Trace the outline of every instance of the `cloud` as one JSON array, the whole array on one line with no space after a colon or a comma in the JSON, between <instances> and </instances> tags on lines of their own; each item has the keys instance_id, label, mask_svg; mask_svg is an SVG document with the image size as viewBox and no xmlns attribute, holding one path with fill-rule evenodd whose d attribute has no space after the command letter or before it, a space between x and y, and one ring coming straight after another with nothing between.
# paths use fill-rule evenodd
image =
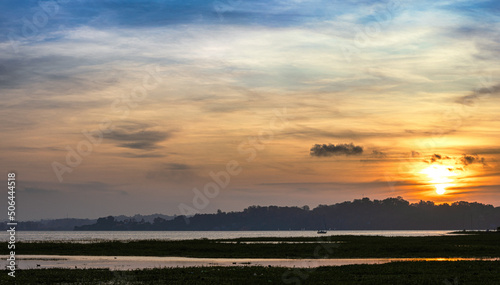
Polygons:
<instances>
[{"instance_id":1,"label":"cloud","mask_svg":"<svg viewBox=\"0 0 500 285\"><path fill-rule=\"evenodd\" d=\"M450 171L453 169L458 170L463 170L468 166L474 164L482 164L484 168L488 166L484 157L480 157L476 154L464 154L460 157L451 157L439 154L433 154L428 160L424 160L424 162L431 164L433 163L437 163L441 164L443 160L452 160L456 166L451 168ZM446 163L449 164L449 162Z\"/></svg>"},{"instance_id":2,"label":"cloud","mask_svg":"<svg viewBox=\"0 0 500 285\"><path fill-rule=\"evenodd\" d=\"M172 136L172 132L158 131L154 131L146 130L147 125L142 124L137 124L135 125L129 125L121 126L108 135L106 135L106 138L118 142L117 146L126 148L142 150L153 150L159 148L158 143L164 141Z\"/></svg>"},{"instance_id":3,"label":"cloud","mask_svg":"<svg viewBox=\"0 0 500 285\"><path fill-rule=\"evenodd\" d=\"M415 134L427 136L439 136L452 134L458 131L455 129L447 129L443 127L440 127L433 130L419 130L405 129L404 132L410 134L415 135Z\"/></svg>"},{"instance_id":4,"label":"cloud","mask_svg":"<svg viewBox=\"0 0 500 285\"><path fill-rule=\"evenodd\" d=\"M131 158L154 158L165 157L168 155L157 153L145 153L141 154L127 153L122 153L121 155L122 157Z\"/></svg>"},{"instance_id":5,"label":"cloud","mask_svg":"<svg viewBox=\"0 0 500 285\"><path fill-rule=\"evenodd\" d=\"M452 134L458 131L454 129L449 129L443 126L432 130L422 129L413 130L409 129L405 129L404 131L396 130L379 131L353 130L337 130L331 131L327 129L323 129L311 127L304 125L297 124L297 125L287 128L287 130L283 132L284 135L291 136L296 138L305 139L315 138L319 139L324 138L331 138L339 140L359 140L377 138L387 138L425 136L440 136ZM322 106L314 106L317 111ZM337 113L336 116L340 117L341 113Z\"/></svg>"},{"instance_id":6,"label":"cloud","mask_svg":"<svg viewBox=\"0 0 500 285\"><path fill-rule=\"evenodd\" d=\"M467 149L467 152L472 153L481 154L496 155L500 154L500 148L496 147L480 147L476 148L471 148Z\"/></svg>"},{"instance_id":7,"label":"cloud","mask_svg":"<svg viewBox=\"0 0 500 285\"><path fill-rule=\"evenodd\" d=\"M65 1L59 5L58 12L52 14L47 23L40 32L57 30L63 21L66 28L70 28L84 25L131 28L131 27L146 28L182 25L196 23L201 25L254 24L276 27L288 26L316 20L331 19L337 15L356 8L354 5L342 2L334 3L325 0L303 1L255 0L250 1L232 0L210 1L200 0L178 1L167 1L147 0L143 1L87 0ZM10 32L21 34L22 21L23 17L31 19L35 13L43 10L38 6L36 0L29 3L25 1L14 1L10 2L0 1L0 9L10 12L2 17L0 28L1 35ZM355 5L370 6L374 3L359 3Z\"/></svg>"},{"instance_id":8,"label":"cloud","mask_svg":"<svg viewBox=\"0 0 500 285\"><path fill-rule=\"evenodd\" d=\"M463 154L464 155L460 158L460 162L465 166L476 163L480 163L484 166L487 166L484 157L480 157L476 154L477 155L473 155Z\"/></svg>"},{"instance_id":9,"label":"cloud","mask_svg":"<svg viewBox=\"0 0 500 285\"><path fill-rule=\"evenodd\" d=\"M296 187L309 188L313 189L313 186L321 185L334 188L359 187L365 188L376 187L388 187L388 181L384 180L372 180L374 181L362 182L311 182L307 181L303 182L289 182L267 183L261 183L257 185L274 186ZM399 185L413 186L424 185L426 184L420 182L412 181L398 180L400 181L391 181L391 183L396 183Z\"/></svg>"},{"instance_id":10,"label":"cloud","mask_svg":"<svg viewBox=\"0 0 500 285\"><path fill-rule=\"evenodd\" d=\"M495 94L495 95L500 93L500 84L499 84L479 89L475 91L471 94L464 96L461 97L455 100L456 103L460 103L461 104L470 106L471 105L478 99L483 96L491 95Z\"/></svg>"},{"instance_id":11,"label":"cloud","mask_svg":"<svg viewBox=\"0 0 500 285\"><path fill-rule=\"evenodd\" d=\"M23 192L29 194L44 194L42 195L55 194L81 192L86 192L93 191L91 192L110 193L116 193L124 195L129 194L125 191L121 190L116 190L112 184L105 183L97 181L92 181L80 183L59 183L55 184L37 181L33 182L26 182L30 185L25 187ZM41 187L35 185L42 185Z\"/></svg>"},{"instance_id":12,"label":"cloud","mask_svg":"<svg viewBox=\"0 0 500 285\"><path fill-rule=\"evenodd\" d=\"M416 157L420 156L420 153L416 151L413 151L412 149L411 153L411 157Z\"/></svg>"},{"instance_id":13,"label":"cloud","mask_svg":"<svg viewBox=\"0 0 500 285\"><path fill-rule=\"evenodd\" d=\"M31 194L50 194L59 192L60 191L49 189L40 188L32 187L25 187L24 190L24 192Z\"/></svg>"},{"instance_id":14,"label":"cloud","mask_svg":"<svg viewBox=\"0 0 500 285\"><path fill-rule=\"evenodd\" d=\"M450 159L450 157L449 156L445 156L440 154L433 154L430 158L429 160L425 161L425 162L429 163L433 163L446 159Z\"/></svg>"},{"instance_id":15,"label":"cloud","mask_svg":"<svg viewBox=\"0 0 500 285\"><path fill-rule=\"evenodd\" d=\"M189 165L180 163L167 163L165 164L164 165L164 169L171 170L188 170L192 168Z\"/></svg>"},{"instance_id":16,"label":"cloud","mask_svg":"<svg viewBox=\"0 0 500 285\"><path fill-rule=\"evenodd\" d=\"M430 162L435 162L442 159L442 156L438 154L433 154L430 160L432 161Z\"/></svg>"},{"instance_id":17,"label":"cloud","mask_svg":"<svg viewBox=\"0 0 500 285\"><path fill-rule=\"evenodd\" d=\"M70 189L74 191L81 192L92 191L94 192L109 193L125 195L129 195L127 194L129 193L123 190L118 190L114 189L114 185L97 181L88 181L90 182L78 183L64 183L62 186L66 189Z\"/></svg>"},{"instance_id":18,"label":"cloud","mask_svg":"<svg viewBox=\"0 0 500 285\"><path fill-rule=\"evenodd\" d=\"M382 152L383 151L373 150L371 156L374 157L379 158L383 158L387 157L386 153Z\"/></svg>"},{"instance_id":19,"label":"cloud","mask_svg":"<svg viewBox=\"0 0 500 285\"><path fill-rule=\"evenodd\" d=\"M50 99L39 100L35 99L27 99L18 103L4 104L0 104L0 110L13 109L29 111L44 110L71 110L84 109L97 108L107 104L102 100L87 101L75 100L74 101L68 100L66 101Z\"/></svg>"},{"instance_id":20,"label":"cloud","mask_svg":"<svg viewBox=\"0 0 500 285\"><path fill-rule=\"evenodd\" d=\"M193 181L199 179L199 177L193 169L193 167L189 165L181 163L162 163L157 169L148 171L146 174L146 179L160 180L174 182L180 182Z\"/></svg>"},{"instance_id":21,"label":"cloud","mask_svg":"<svg viewBox=\"0 0 500 285\"><path fill-rule=\"evenodd\" d=\"M336 144L338 145L330 144L315 144L310 150L310 155L318 157L325 157L343 155L349 156L350 155L359 155L363 153L363 147L359 146L356 146L352 143L348 144Z\"/></svg>"},{"instance_id":22,"label":"cloud","mask_svg":"<svg viewBox=\"0 0 500 285\"><path fill-rule=\"evenodd\" d=\"M51 84L45 84L44 88L57 91L62 89L79 88L81 93L84 90L94 90L101 87L98 83L102 80L97 79L97 82L93 80L85 80L86 76L91 70L90 66L98 66L102 64L97 58L87 58L84 60L75 56L70 55L52 54L47 54L40 50L32 50L28 48L24 51L20 52L18 56L14 58L4 58L0 57L0 89L12 89L25 88L29 85L38 86L47 82L51 82ZM57 49L57 44L54 42L52 48Z\"/></svg>"},{"instance_id":23,"label":"cloud","mask_svg":"<svg viewBox=\"0 0 500 285\"><path fill-rule=\"evenodd\" d=\"M156 141L139 141L141 142L136 142L120 144L117 146L128 148L135 149L150 150L155 149L158 147L155 145Z\"/></svg>"},{"instance_id":24,"label":"cloud","mask_svg":"<svg viewBox=\"0 0 500 285\"><path fill-rule=\"evenodd\" d=\"M320 129L303 125L298 125L288 128L284 133L285 135L292 136L297 138L308 139L312 137L319 138L333 138L341 140L354 139L359 139L379 137L389 137L402 135L398 133L380 132L354 131L352 130L341 130L331 131L323 129ZM315 105L316 111L319 106L317 108Z\"/></svg>"}]
</instances>

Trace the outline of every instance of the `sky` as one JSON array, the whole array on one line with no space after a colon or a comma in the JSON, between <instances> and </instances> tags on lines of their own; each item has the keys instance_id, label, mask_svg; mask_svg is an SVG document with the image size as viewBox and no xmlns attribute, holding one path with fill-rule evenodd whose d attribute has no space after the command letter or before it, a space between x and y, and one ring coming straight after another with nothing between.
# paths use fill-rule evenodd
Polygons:
<instances>
[{"instance_id":1,"label":"sky","mask_svg":"<svg viewBox=\"0 0 500 285\"><path fill-rule=\"evenodd\" d=\"M288 1L274 0L166 1L62 0L58 1L0 1L0 39L0 166L6 182L8 172L16 172L17 218L23 220L58 218L95 218L105 216L161 213L171 215L239 211L251 205L310 206L363 198L380 199L400 196L411 202L432 201L439 203L475 201L500 207L500 121L498 117L500 102L500 1ZM0 208L5 213L7 201Z\"/></svg>"}]
</instances>

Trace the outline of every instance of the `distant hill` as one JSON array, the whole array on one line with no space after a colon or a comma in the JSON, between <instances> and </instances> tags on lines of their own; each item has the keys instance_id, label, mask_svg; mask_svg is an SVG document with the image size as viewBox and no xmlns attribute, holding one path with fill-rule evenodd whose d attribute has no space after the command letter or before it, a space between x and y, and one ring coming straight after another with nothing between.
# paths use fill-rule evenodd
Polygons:
<instances>
[{"instance_id":1,"label":"distant hill","mask_svg":"<svg viewBox=\"0 0 500 285\"><path fill-rule=\"evenodd\" d=\"M78 227L95 224L98 220L96 219L85 219L65 218L63 219L49 219L37 221L30 221L18 222L17 230L34 231L71 231ZM133 220L135 221L147 223L153 223L155 218L160 218L167 221L175 218L175 216L170 216L161 214L141 215L137 214L133 216L127 216L121 215L114 218L118 222L126 222L128 223ZM8 229L6 222L0 222L0 230L4 230Z\"/></svg>"},{"instance_id":2,"label":"distant hill","mask_svg":"<svg viewBox=\"0 0 500 285\"><path fill-rule=\"evenodd\" d=\"M219 211L214 214L197 214L192 217L178 216L171 220L167 220L161 217L156 217L151 221L132 219L127 220L111 216L100 218L93 224L89 225L75 226L75 230L279 230L302 230L334 229L341 230L438 230L479 229L496 229L500 224L500 208L475 202L468 202L462 201L449 204L436 205L430 201L422 201L412 204L400 197L373 201L367 198L330 205L321 205L311 210L308 206L298 207L258 206L251 206L240 212L225 212Z\"/></svg>"}]
</instances>

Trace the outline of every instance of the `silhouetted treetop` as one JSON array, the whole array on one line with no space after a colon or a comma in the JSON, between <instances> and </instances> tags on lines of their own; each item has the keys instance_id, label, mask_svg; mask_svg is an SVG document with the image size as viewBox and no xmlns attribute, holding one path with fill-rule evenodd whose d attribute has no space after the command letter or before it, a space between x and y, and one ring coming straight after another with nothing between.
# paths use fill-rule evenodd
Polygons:
<instances>
[{"instance_id":1,"label":"silhouetted treetop","mask_svg":"<svg viewBox=\"0 0 500 285\"><path fill-rule=\"evenodd\" d=\"M451 204L436 205L433 201L421 201L411 204L399 196L380 200L371 200L367 198L357 199L331 205L320 205L311 210L308 206L298 207L263 206L253 205L240 212L223 212L219 210L214 214L197 214L191 217L178 216L170 221L159 217L154 219L152 223L142 220L138 223L135 219L117 220L111 216L99 218L95 224L75 227L75 230L279 230L298 230L302 229L311 230L323 229L354 230L447 230L474 229L494 229L500 225L500 208L475 202L458 201Z\"/></svg>"}]
</instances>

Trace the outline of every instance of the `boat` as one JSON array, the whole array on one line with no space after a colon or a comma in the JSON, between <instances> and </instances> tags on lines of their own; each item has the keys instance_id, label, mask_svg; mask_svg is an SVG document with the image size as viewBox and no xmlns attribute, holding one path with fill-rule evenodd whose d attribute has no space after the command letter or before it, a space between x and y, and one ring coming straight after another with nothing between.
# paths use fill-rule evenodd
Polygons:
<instances>
[{"instance_id":1,"label":"boat","mask_svg":"<svg viewBox=\"0 0 500 285\"><path fill-rule=\"evenodd\" d=\"M325 234L328 232L325 230L319 230L318 229L317 234Z\"/></svg>"}]
</instances>

